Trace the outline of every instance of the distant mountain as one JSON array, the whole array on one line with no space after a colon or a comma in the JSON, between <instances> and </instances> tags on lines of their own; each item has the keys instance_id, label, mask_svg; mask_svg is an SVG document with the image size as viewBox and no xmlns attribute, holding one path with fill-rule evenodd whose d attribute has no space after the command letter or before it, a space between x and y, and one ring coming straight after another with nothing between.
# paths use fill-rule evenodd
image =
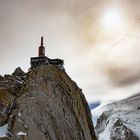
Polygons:
<instances>
[{"instance_id":1,"label":"distant mountain","mask_svg":"<svg viewBox=\"0 0 140 140\"><path fill-rule=\"evenodd\" d=\"M92 110L93 119L95 124L96 124L95 129L96 134L98 138L98 140L139 140L140 138L140 94L137 94L129 98L119 101L111 103L105 105L101 105L94 110Z\"/></svg>"},{"instance_id":2,"label":"distant mountain","mask_svg":"<svg viewBox=\"0 0 140 140\"><path fill-rule=\"evenodd\" d=\"M20 68L16 68L15 72L11 75L0 76L0 136L0 140L96 140L89 107L81 89L77 85L67 74L64 69L60 69L57 65L44 65L31 69L28 73L24 73Z\"/></svg>"},{"instance_id":3,"label":"distant mountain","mask_svg":"<svg viewBox=\"0 0 140 140\"><path fill-rule=\"evenodd\" d=\"M99 106L101 103L97 101L98 102L95 102L89 103L89 107L91 111L92 110Z\"/></svg>"}]
</instances>

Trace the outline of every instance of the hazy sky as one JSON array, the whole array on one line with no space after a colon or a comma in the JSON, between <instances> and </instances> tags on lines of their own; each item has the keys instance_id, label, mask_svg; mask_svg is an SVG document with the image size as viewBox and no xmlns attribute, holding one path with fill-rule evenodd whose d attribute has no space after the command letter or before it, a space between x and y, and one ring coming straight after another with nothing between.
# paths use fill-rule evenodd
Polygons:
<instances>
[{"instance_id":1,"label":"hazy sky","mask_svg":"<svg viewBox=\"0 0 140 140\"><path fill-rule=\"evenodd\" d=\"M67 73L71 76L73 80L77 82L80 88L82 88L88 100L88 101L101 100L120 99L135 93L140 92L140 0L0 0L0 71L1 75L8 73L12 73L16 67L20 66L23 70L27 71L30 66L30 57L37 56L37 50L40 43L40 37L44 35L44 43L46 47L46 55L51 58L61 58L65 60L65 66Z\"/></svg>"}]
</instances>

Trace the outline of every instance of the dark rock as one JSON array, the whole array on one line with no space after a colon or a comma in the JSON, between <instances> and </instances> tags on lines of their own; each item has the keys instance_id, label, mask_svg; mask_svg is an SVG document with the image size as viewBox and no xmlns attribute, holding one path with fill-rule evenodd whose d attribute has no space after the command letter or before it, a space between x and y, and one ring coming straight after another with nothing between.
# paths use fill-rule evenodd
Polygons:
<instances>
[{"instance_id":1,"label":"dark rock","mask_svg":"<svg viewBox=\"0 0 140 140\"><path fill-rule=\"evenodd\" d=\"M0 126L4 125L6 123L9 116L10 115L12 106L14 102L15 97L6 89L0 89Z\"/></svg>"},{"instance_id":2,"label":"dark rock","mask_svg":"<svg viewBox=\"0 0 140 140\"><path fill-rule=\"evenodd\" d=\"M11 75L7 74L5 74L4 77L6 79L11 79L13 77Z\"/></svg>"},{"instance_id":3,"label":"dark rock","mask_svg":"<svg viewBox=\"0 0 140 140\"><path fill-rule=\"evenodd\" d=\"M4 79L4 77L0 75L0 81L3 81Z\"/></svg>"},{"instance_id":4,"label":"dark rock","mask_svg":"<svg viewBox=\"0 0 140 140\"><path fill-rule=\"evenodd\" d=\"M17 76L24 76L25 74L25 72L19 67L17 68L16 68L14 72L13 71L12 75Z\"/></svg>"},{"instance_id":5,"label":"dark rock","mask_svg":"<svg viewBox=\"0 0 140 140\"><path fill-rule=\"evenodd\" d=\"M0 84L0 88L5 89L6 89L11 93L15 95L16 95L18 91L21 87L22 86L25 79L26 79L26 75L22 76L16 76L7 74L5 75L3 76L5 77L1 77Z\"/></svg>"},{"instance_id":6,"label":"dark rock","mask_svg":"<svg viewBox=\"0 0 140 140\"><path fill-rule=\"evenodd\" d=\"M135 135L132 130L126 127L123 122L119 119L118 119L113 126L110 136L111 140L139 140L138 136Z\"/></svg>"},{"instance_id":7,"label":"dark rock","mask_svg":"<svg viewBox=\"0 0 140 140\"><path fill-rule=\"evenodd\" d=\"M97 136L98 135L104 131L106 127L106 126L108 123L108 116L110 115L111 111L107 111L103 112L99 118L97 120L97 124L95 128L96 132Z\"/></svg>"}]
</instances>

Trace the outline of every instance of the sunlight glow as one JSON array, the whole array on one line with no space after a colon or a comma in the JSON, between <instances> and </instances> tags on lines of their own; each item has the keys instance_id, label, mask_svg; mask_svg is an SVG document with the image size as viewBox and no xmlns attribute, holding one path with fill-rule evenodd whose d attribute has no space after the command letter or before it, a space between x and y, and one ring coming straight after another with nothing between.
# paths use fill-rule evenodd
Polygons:
<instances>
[{"instance_id":1,"label":"sunlight glow","mask_svg":"<svg viewBox=\"0 0 140 140\"><path fill-rule=\"evenodd\" d=\"M116 29L120 28L123 23L122 21L121 14L119 11L120 10L115 9L111 9L107 11L106 11L103 16L102 21L102 23L105 28L112 29Z\"/></svg>"}]
</instances>

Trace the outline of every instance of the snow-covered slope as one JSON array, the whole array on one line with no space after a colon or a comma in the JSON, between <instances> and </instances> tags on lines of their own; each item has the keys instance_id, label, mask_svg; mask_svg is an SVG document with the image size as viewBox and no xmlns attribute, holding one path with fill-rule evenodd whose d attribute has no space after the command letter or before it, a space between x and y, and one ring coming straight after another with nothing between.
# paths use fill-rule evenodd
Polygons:
<instances>
[{"instance_id":1,"label":"snow-covered slope","mask_svg":"<svg viewBox=\"0 0 140 140\"><path fill-rule=\"evenodd\" d=\"M118 139L121 140L128 140L126 139L136 140L140 139L140 94L136 94L138 95L131 97L124 100L111 103L105 105L101 104L100 106L93 110L92 109L93 121L96 126L95 127L96 135L98 136L99 140L114 140L114 135L116 138L116 140ZM129 136L128 134L129 132Z\"/></svg>"}]
</instances>

